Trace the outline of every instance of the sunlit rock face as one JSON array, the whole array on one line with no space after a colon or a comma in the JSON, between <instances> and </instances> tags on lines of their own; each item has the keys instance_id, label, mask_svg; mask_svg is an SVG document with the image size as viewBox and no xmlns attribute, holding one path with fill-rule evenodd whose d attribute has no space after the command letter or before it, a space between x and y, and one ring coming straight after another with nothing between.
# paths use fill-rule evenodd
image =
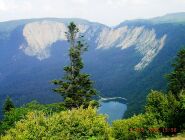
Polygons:
<instances>
[{"instance_id":1,"label":"sunlit rock face","mask_svg":"<svg viewBox=\"0 0 185 140\"><path fill-rule=\"evenodd\" d=\"M23 30L23 36L25 37L27 44L22 44L20 47L25 53L26 54L30 56L35 56L40 60L42 60L48 58L50 55L50 49L51 45L57 41L64 40L66 40L65 32L67 31L67 27L65 24L57 22L47 21L44 21L40 22L36 22L30 23L26 25L25 26ZM79 25L80 32L82 32L82 33L86 31L88 27L84 25Z\"/></svg>"},{"instance_id":2,"label":"sunlit rock face","mask_svg":"<svg viewBox=\"0 0 185 140\"><path fill-rule=\"evenodd\" d=\"M141 41L136 44L136 50L143 56L140 62L134 67L136 71L137 70L141 70L143 69L151 62L164 46L165 44L165 42L167 35L165 35L161 38L160 39L156 39L156 36L154 32L153 31L148 34L145 34L144 32L143 37L141 40ZM147 38L144 38L145 37Z\"/></svg>"},{"instance_id":3,"label":"sunlit rock face","mask_svg":"<svg viewBox=\"0 0 185 140\"><path fill-rule=\"evenodd\" d=\"M42 22L37 22L26 24L23 30L23 34L27 42L27 46L22 46L23 49L25 53L26 54L30 56L35 56L39 59L41 60L49 57L50 55L49 51L49 47L55 42L59 40L64 40L65 38L66 27L63 23L51 22L44 21Z\"/></svg>"},{"instance_id":4,"label":"sunlit rock face","mask_svg":"<svg viewBox=\"0 0 185 140\"><path fill-rule=\"evenodd\" d=\"M97 39L97 48L104 48L102 49L113 47L118 47L120 45L121 41L125 40L124 39L123 36L127 33L128 29L127 31L127 27L122 27L124 28L114 29L108 28L104 28L100 33Z\"/></svg>"},{"instance_id":5,"label":"sunlit rock face","mask_svg":"<svg viewBox=\"0 0 185 140\"><path fill-rule=\"evenodd\" d=\"M130 47L135 47L136 52L137 52L142 56L134 68L136 70L141 70L145 68L155 57L165 45L166 35L164 35L158 39L154 29L148 29L143 26L133 27L124 26L117 28L110 28L106 26L100 26L93 24L77 24L78 27L81 33L85 33L85 36L88 41L90 40L95 42L97 44L96 49L108 49L113 47L117 47L121 49L126 49ZM34 56L41 60L48 58L50 55L50 48L55 41L66 40L65 32L67 31L67 25L61 22L43 21L39 22L35 22L26 24L23 30L23 35L27 43L20 46L24 53L30 56Z\"/></svg>"},{"instance_id":6,"label":"sunlit rock face","mask_svg":"<svg viewBox=\"0 0 185 140\"><path fill-rule=\"evenodd\" d=\"M146 29L143 27L132 27L130 28L126 26L123 27L115 29L109 29L107 28L102 31L99 36L98 44L98 48L105 48L118 47L122 49L126 49L127 48L136 46L135 48L137 52L138 52L142 55L142 59L140 61L134 68L136 70L141 70L145 68L153 59L159 52L163 47L165 43L166 35L158 39L157 40L156 34L154 29Z\"/></svg>"}]
</instances>

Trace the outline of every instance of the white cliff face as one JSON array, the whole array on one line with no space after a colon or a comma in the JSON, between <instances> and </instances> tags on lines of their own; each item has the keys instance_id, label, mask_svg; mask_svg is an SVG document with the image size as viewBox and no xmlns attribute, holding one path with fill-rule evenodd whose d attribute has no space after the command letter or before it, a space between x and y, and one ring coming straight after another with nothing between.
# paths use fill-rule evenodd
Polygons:
<instances>
[{"instance_id":1,"label":"white cliff face","mask_svg":"<svg viewBox=\"0 0 185 140\"><path fill-rule=\"evenodd\" d=\"M134 67L136 71L137 70L141 70L143 69L151 62L164 46L165 44L165 42L167 35L165 35L159 39L156 39L156 35L152 30L149 34L143 33L143 38L135 45L137 46L136 49L142 56L142 58L140 62ZM146 40L142 39L145 38Z\"/></svg>"},{"instance_id":2,"label":"white cliff face","mask_svg":"<svg viewBox=\"0 0 185 140\"><path fill-rule=\"evenodd\" d=\"M140 53L142 57L142 58L138 64L133 68L136 70L141 70L145 68L153 59L159 52L163 47L167 36L165 35L162 37L158 39L157 40L156 34L154 29L146 29L143 27L127 28L129 27L125 26L117 29L109 29L107 28L102 31L99 36L97 41L99 50L101 48L103 48L118 47L122 49L124 49L135 46L136 51Z\"/></svg>"},{"instance_id":3,"label":"white cliff face","mask_svg":"<svg viewBox=\"0 0 185 140\"><path fill-rule=\"evenodd\" d=\"M119 46L119 43L122 37L126 35L124 34L126 34L128 29L126 28L128 27L123 27L125 28L121 28L114 30L115 29L105 28L103 29L96 41L98 45L97 48L101 48L105 49L106 48L115 47Z\"/></svg>"},{"instance_id":4,"label":"white cliff face","mask_svg":"<svg viewBox=\"0 0 185 140\"><path fill-rule=\"evenodd\" d=\"M65 32L67 31L67 27L65 24L57 22L45 21L41 21L43 22L36 22L30 23L26 25L25 26L23 30L23 35L25 38L27 42L27 44L22 44L20 47L25 53L26 54L30 56L35 56L40 60L48 58L50 55L50 49L51 45L57 41L64 40L66 40ZM82 32L82 33L86 31L88 27L84 25L79 25L80 32Z\"/></svg>"},{"instance_id":5,"label":"white cliff face","mask_svg":"<svg viewBox=\"0 0 185 140\"><path fill-rule=\"evenodd\" d=\"M97 26L93 25L93 26L85 24L79 24L78 27L81 33L85 33L86 40L90 40L93 38L97 45L97 49L107 49L113 47L118 47L121 49L125 49L130 47L134 47L137 52L141 54L142 57L140 61L135 65L134 70L141 70L145 68L155 57L163 47L167 36L165 35L160 38L156 38L156 34L154 29L148 29L141 26L139 27L131 27L125 26L118 28L113 29L105 26ZM30 23L26 25L23 30L23 34L27 42L27 44L20 45L20 47L27 55L31 56L35 56L40 60L48 58L50 55L50 48L55 41L66 40L65 32L67 31L67 26L61 22L43 21L41 22L36 22Z\"/></svg>"}]
</instances>

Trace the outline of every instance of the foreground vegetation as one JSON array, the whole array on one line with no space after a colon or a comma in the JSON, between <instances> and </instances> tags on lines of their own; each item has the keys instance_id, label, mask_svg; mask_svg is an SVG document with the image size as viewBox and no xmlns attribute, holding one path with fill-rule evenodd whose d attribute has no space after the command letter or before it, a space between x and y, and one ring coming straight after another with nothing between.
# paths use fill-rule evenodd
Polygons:
<instances>
[{"instance_id":1,"label":"foreground vegetation","mask_svg":"<svg viewBox=\"0 0 185 140\"><path fill-rule=\"evenodd\" d=\"M167 102L166 98L170 99L168 96L157 91L152 91L147 98L147 105L145 106L146 110L144 114L137 115L132 117L128 119L118 120L114 121L111 125L107 123L106 116L98 113L96 108L90 106L86 109L82 108L82 107L70 110L66 110L63 104L59 103L47 105L42 105L36 102L29 103L23 107L10 109L12 110L6 113L1 125L1 140L19 140L30 139L34 140L45 139L49 139L58 140L56 139L77 140L79 139L84 140L95 140L115 139L121 140L150 139L152 138L157 139L165 137L174 136L178 133L183 133L185 123L181 125L181 129L178 130L180 127L174 124L176 126L171 127L172 119L171 121L171 116L173 116L173 109L170 108L170 102ZM182 101L181 99L178 106L185 106L185 97L183 92ZM155 103L159 103L156 108ZM184 137L182 135L177 137ZM167 130L166 128L171 128ZM162 107L167 106L164 108Z\"/></svg>"},{"instance_id":2,"label":"foreground vegetation","mask_svg":"<svg viewBox=\"0 0 185 140\"><path fill-rule=\"evenodd\" d=\"M107 139L111 137L111 130L108 124L105 119L105 116L97 114L96 110L91 107L84 109L82 107L78 109L74 109L60 112L61 113L55 113L51 115L49 114L37 111L35 112L29 112L25 117L25 119L23 119L16 124L15 128L10 129L7 133L2 139L8 139L12 140L17 139L22 140L29 139L33 139L37 140L42 139L51 139L56 140L63 139L67 140L92 139Z\"/></svg>"}]
</instances>

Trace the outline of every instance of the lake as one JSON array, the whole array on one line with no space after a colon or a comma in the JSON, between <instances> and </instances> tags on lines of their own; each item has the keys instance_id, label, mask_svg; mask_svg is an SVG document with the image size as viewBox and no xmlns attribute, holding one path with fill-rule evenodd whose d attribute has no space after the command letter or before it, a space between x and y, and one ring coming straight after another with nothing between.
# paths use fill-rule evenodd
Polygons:
<instances>
[{"instance_id":1,"label":"lake","mask_svg":"<svg viewBox=\"0 0 185 140\"><path fill-rule=\"evenodd\" d=\"M108 122L111 123L113 123L111 122L115 120L122 119L124 115L124 114L127 109L126 99L119 97L116 97L112 98L101 98L100 101L101 106L99 107L98 112L102 114L107 114L108 116Z\"/></svg>"}]
</instances>

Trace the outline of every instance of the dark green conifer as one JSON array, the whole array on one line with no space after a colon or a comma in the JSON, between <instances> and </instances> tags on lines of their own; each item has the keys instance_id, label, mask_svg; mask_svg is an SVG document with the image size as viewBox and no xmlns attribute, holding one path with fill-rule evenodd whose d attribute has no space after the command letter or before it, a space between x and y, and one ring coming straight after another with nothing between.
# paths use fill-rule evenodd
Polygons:
<instances>
[{"instance_id":1,"label":"dark green conifer","mask_svg":"<svg viewBox=\"0 0 185 140\"><path fill-rule=\"evenodd\" d=\"M54 89L54 91L62 95L64 99L64 104L68 109L79 107L82 105L86 108L90 103L92 101L92 97L96 95L97 93L95 89L93 87L93 83L90 79L90 75L81 72L82 68L83 70L84 65L82 61L82 57L81 57L84 52L87 51L87 47L83 41L83 36L79 36L79 30L76 25L72 22L71 22L68 27L68 32L66 32L66 34L68 41L70 45L69 54L70 61L70 65L64 67L65 74L62 80L54 80L53 83L58 86L58 87Z\"/></svg>"},{"instance_id":2,"label":"dark green conifer","mask_svg":"<svg viewBox=\"0 0 185 140\"><path fill-rule=\"evenodd\" d=\"M3 111L4 113L9 112L12 108L16 108L15 107L10 97L8 96L5 101L3 108Z\"/></svg>"},{"instance_id":3,"label":"dark green conifer","mask_svg":"<svg viewBox=\"0 0 185 140\"><path fill-rule=\"evenodd\" d=\"M174 70L169 74L166 76L168 81L168 90L172 92L176 97L178 100L178 97L181 91L184 90L185 90L185 48L182 49L178 52L177 57L175 60L175 63L173 63Z\"/></svg>"}]
</instances>

